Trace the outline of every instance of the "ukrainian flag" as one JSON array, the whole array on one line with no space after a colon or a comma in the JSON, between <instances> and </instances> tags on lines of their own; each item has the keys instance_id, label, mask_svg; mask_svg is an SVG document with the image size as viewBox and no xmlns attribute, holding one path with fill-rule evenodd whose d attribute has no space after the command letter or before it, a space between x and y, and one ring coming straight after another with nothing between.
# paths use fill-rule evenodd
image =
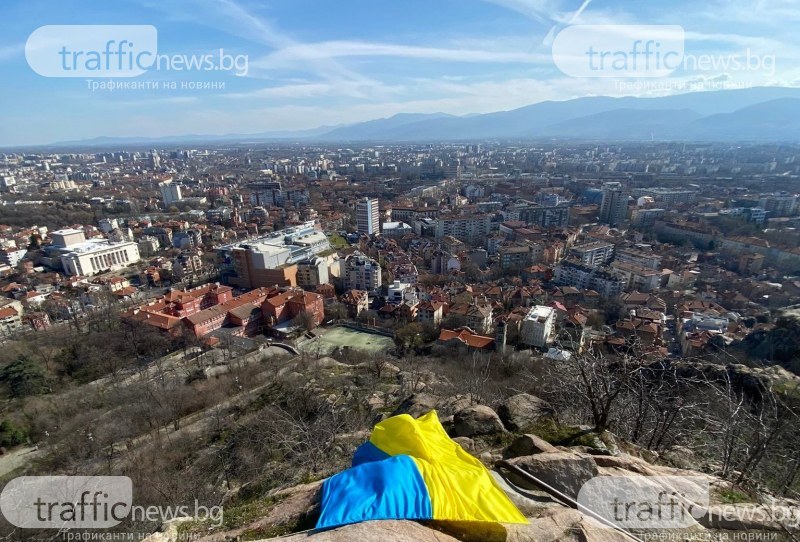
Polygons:
<instances>
[{"instance_id":1,"label":"ukrainian flag","mask_svg":"<svg viewBox=\"0 0 800 542\"><path fill-rule=\"evenodd\" d=\"M321 513L317 528L328 528L370 520L402 519L417 520L441 520L510 523L527 523L526 519L508 498L484 466L448 437L434 410L417 419L405 414L386 419L375 426L369 441L358 448L353 456L353 467L330 478L323 485Z\"/></svg>"}]
</instances>

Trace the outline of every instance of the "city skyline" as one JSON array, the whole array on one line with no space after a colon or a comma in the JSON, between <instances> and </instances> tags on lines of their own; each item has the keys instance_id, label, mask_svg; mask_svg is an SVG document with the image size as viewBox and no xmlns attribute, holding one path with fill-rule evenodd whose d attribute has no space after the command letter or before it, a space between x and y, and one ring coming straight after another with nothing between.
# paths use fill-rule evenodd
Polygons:
<instances>
[{"instance_id":1,"label":"city skyline","mask_svg":"<svg viewBox=\"0 0 800 542\"><path fill-rule=\"evenodd\" d=\"M638 5L604 1L490 0L440 1L436 9L415 0L398 5L361 2L331 4L313 1L253 3L231 1L173 2L166 6L144 0L124 6L84 6L76 2L8 2L1 7L0 64L8 82L0 91L0 113L5 121L0 129L0 146L41 144L94 137L156 137L187 134L217 134L299 130L364 121L404 113L441 113L465 115L511 109L548 100L562 100L585 96L653 96L701 90L755 86L797 86L796 37L790 32L791 22L800 20L800 10L790 2L769 3L717 2L700 9L687 2ZM216 71L148 72L132 80L155 83L175 82L176 88L149 90L91 90L86 78L49 78L36 74L26 62L25 42L36 29L46 25L152 25L158 30L158 52L169 55L200 55L223 49L232 55L247 55L247 75ZM691 69L682 66L667 77L655 79L571 77L558 70L551 52L553 41L564 28L574 24L681 25L686 56L722 59L747 53L772 62L757 69L725 69L723 65ZM211 88L182 88L184 83L204 85Z\"/></svg>"}]
</instances>

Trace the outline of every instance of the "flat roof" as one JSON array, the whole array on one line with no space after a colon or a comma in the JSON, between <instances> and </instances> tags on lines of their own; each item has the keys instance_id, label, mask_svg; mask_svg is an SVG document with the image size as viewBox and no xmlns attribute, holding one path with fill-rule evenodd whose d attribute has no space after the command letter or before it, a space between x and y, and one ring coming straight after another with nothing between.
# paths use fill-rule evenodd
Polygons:
<instances>
[{"instance_id":1,"label":"flat roof","mask_svg":"<svg viewBox=\"0 0 800 542\"><path fill-rule=\"evenodd\" d=\"M532 308L527 314L526 319L531 320L542 318L546 318L553 314L555 309L547 306L537 305Z\"/></svg>"}]
</instances>

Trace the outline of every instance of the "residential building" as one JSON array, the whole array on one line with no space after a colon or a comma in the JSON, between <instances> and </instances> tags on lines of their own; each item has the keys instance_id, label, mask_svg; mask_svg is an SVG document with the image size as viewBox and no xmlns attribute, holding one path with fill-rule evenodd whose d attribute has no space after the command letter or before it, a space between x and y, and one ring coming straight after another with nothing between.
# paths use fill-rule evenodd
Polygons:
<instances>
[{"instance_id":1,"label":"residential building","mask_svg":"<svg viewBox=\"0 0 800 542\"><path fill-rule=\"evenodd\" d=\"M482 243L490 233L491 226L490 215L474 214L467 215L454 215L439 217L436 221L436 238L442 238L447 236L451 236L463 242L476 243Z\"/></svg>"},{"instance_id":2,"label":"residential building","mask_svg":"<svg viewBox=\"0 0 800 542\"><path fill-rule=\"evenodd\" d=\"M649 292L659 288L663 271L638 265L634 263L616 260L609 265L617 276L624 280L625 284L625 289L629 290L633 289L645 292Z\"/></svg>"},{"instance_id":3,"label":"residential building","mask_svg":"<svg viewBox=\"0 0 800 542\"><path fill-rule=\"evenodd\" d=\"M18 250L7 248L0 250L0 262L1 262L11 267L16 267L19 263L25 256L27 253L27 249L22 249Z\"/></svg>"},{"instance_id":4,"label":"residential building","mask_svg":"<svg viewBox=\"0 0 800 542\"><path fill-rule=\"evenodd\" d=\"M165 208L167 208L183 199L182 191L182 187L180 184L169 181L165 181L158 184L162 196L162 200Z\"/></svg>"},{"instance_id":5,"label":"residential building","mask_svg":"<svg viewBox=\"0 0 800 542\"><path fill-rule=\"evenodd\" d=\"M357 232L360 234L372 235L378 233L380 228L379 217L380 213L379 208L379 202L377 198L366 198L366 197L356 202L356 216Z\"/></svg>"},{"instance_id":6,"label":"residential building","mask_svg":"<svg viewBox=\"0 0 800 542\"><path fill-rule=\"evenodd\" d=\"M447 314L461 316L468 327L473 330L479 333L489 333L492 329L493 322L492 317L493 314L491 305L484 300L479 302L475 297L470 304L465 303L452 305Z\"/></svg>"},{"instance_id":7,"label":"residential building","mask_svg":"<svg viewBox=\"0 0 800 542\"><path fill-rule=\"evenodd\" d=\"M382 284L382 273L380 265L374 260L357 251L345 259L342 279L344 290L364 290L374 294L378 293Z\"/></svg>"},{"instance_id":8,"label":"residential building","mask_svg":"<svg viewBox=\"0 0 800 542\"><path fill-rule=\"evenodd\" d=\"M614 255L614 245L601 241L594 241L575 246L569 249L569 254L574 257L580 260L582 264L591 267L600 266L610 262Z\"/></svg>"},{"instance_id":9,"label":"residential building","mask_svg":"<svg viewBox=\"0 0 800 542\"><path fill-rule=\"evenodd\" d=\"M644 196L652 197L655 203L662 207L669 209L678 206L691 204L695 202L697 198L697 191L685 189L678 189L659 187L654 187L650 188L638 188L633 190L633 196L637 198Z\"/></svg>"},{"instance_id":10,"label":"residential building","mask_svg":"<svg viewBox=\"0 0 800 542\"><path fill-rule=\"evenodd\" d=\"M368 292L361 290L350 290L341 296L340 301L347 309L350 318L356 318L363 312L369 310L369 301Z\"/></svg>"},{"instance_id":11,"label":"residential building","mask_svg":"<svg viewBox=\"0 0 800 542\"><path fill-rule=\"evenodd\" d=\"M314 290L318 286L329 282L329 267L327 262L324 258L318 257L312 257L302 260L297 263L297 272L296 277L297 285L305 289Z\"/></svg>"},{"instance_id":12,"label":"residential building","mask_svg":"<svg viewBox=\"0 0 800 542\"><path fill-rule=\"evenodd\" d=\"M532 306L521 325L520 340L523 344L540 348L544 348L552 343L554 332L556 312L554 308L540 305Z\"/></svg>"},{"instance_id":13,"label":"residential building","mask_svg":"<svg viewBox=\"0 0 800 542\"><path fill-rule=\"evenodd\" d=\"M770 217L792 216L796 214L798 207L798 196L784 192L777 192L775 193L761 196L759 203L759 207L766 211Z\"/></svg>"},{"instance_id":14,"label":"residential building","mask_svg":"<svg viewBox=\"0 0 800 542\"><path fill-rule=\"evenodd\" d=\"M570 210L570 205L553 205L549 206L531 205L515 209L518 220L530 224L546 228L557 227L564 227L569 224Z\"/></svg>"},{"instance_id":15,"label":"residential building","mask_svg":"<svg viewBox=\"0 0 800 542\"><path fill-rule=\"evenodd\" d=\"M738 269L741 274L746 275L754 275L761 271L765 260L765 256L761 254L749 252L746 252L741 254L738 260Z\"/></svg>"},{"instance_id":16,"label":"residential building","mask_svg":"<svg viewBox=\"0 0 800 542\"><path fill-rule=\"evenodd\" d=\"M495 345L495 340L493 337L483 336L476 333L471 329L462 327L456 330L442 329L437 343L448 346L465 347L469 350L480 351L489 351L494 349Z\"/></svg>"},{"instance_id":17,"label":"residential building","mask_svg":"<svg viewBox=\"0 0 800 542\"><path fill-rule=\"evenodd\" d=\"M13 306L8 305L4 307L0 308L0 336L4 337L9 337L15 335L22 327L22 321L21 312Z\"/></svg>"},{"instance_id":18,"label":"residential building","mask_svg":"<svg viewBox=\"0 0 800 542\"><path fill-rule=\"evenodd\" d=\"M253 206L280 207L284 204L285 198L280 181L261 180L248 184L247 188L251 190L250 200Z\"/></svg>"},{"instance_id":19,"label":"residential building","mask_svg":"<svg viewBox=\"0 0 800 542\"><path fill-rule=\"evenodd\" d=\"M654 227L656 222L662 218L666 211L662 208L637 208L632 211L631 218L631 223L633 226L645 229Z\"/></svg>"},{"instance_id":20,"label":"residential building","mask_svg":"<svg viewBox=\"0 0 800 542\"><path fill-rule=\"evenodd\" d=\"M615 261L619 261L653 269L662 270L662 256L654 251L647 245L637 245L637 248L618 248L615 252Z\"/></svg>"},{"instance_id":21,"label":"residential building","mask_svg":"<svg viewBox=\"0 0 800 542\"><path fill-rule=\"evenodd\" d=\"M172 272L174 277L179 280L193 280L198 278L203 274L204 268L202 257L202 252L198 250L186 250L177 255L173 261L172 268Z\"/></svg>"},{"instance_id":22,"label":"residential building","mask_svg":"<svg viewBox=\"0 0 800 542\"><path fill-rule=\"evenodd\" d=\"M443 317L443 313L444 303L436 301L421 301L417 307L417 321L424 323L430 323L437 327L440 324Z\"/></svg>"},{"instance_id":23,"label":"residential building","mask_svg":"<svg viewBox=\"0 0 800 542\"><path fill-rule=\"evenodd\" d=\"M624 289L625 281L613 273L606 267L588 267L579 262L566 260L554 267L554 280L557 284L573 286L585 290L594 290L606 299L619 295Z\"/></svg>"},{"instance_id":24,"label":"residential building","mask_svg":"<svg viewBox=\"0 0 800 542\"><path fill-rule=\"evenodd\" d=\"M602 198L599 218L600 222L615 227L619 225L626 220L629 195L620 182L605 182L602 188Z\"/></svg>"},{"instance_id":25,"label":"residential building","mask_svg":"<svg viewBox=\"0 0 800 542\"><path fill-rule=\"evenodd\" d=\"M505 271L514 269L521 270L527 267L532 263L541 261L541 256L542 251L537 251L539 258L534 254L535 248L530 245L512 244L514 245L504 245L499 247L498 252L500 260L501 269ZM536 248L540 248L538 245Z\"/></svg>"}]
</instances>

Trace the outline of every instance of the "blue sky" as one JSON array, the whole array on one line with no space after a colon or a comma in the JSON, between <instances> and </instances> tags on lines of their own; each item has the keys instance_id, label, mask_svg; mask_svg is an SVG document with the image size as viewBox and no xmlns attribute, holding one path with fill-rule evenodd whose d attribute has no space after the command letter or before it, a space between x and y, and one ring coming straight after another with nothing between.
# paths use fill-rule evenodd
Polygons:
<instances>
[{"instance_id":1,"label":"blue sky","mask_svg":"<svg viewBox=\"0 0 800 542\"><path fill-rule=\"evenodd\" d=\"M65 0L4 0L0 5L0 74L0 145L22 145L105 136L156 136L186 134L248 133L298 129L368 120L405 112L468 114L509 109L545 100L559 100L588 95L656 95L722 87L778 85L799 86L798 68L800 3L792 0L669 1L547 0L264 0L200 0L100 2ZM216 81L225 88L206 89L90 91L86 79L46 78L32 71L25 58L25 41L38 26L74 24L148 24L158 28L158 54L204 54L223 48L228 54L248 56L249 73L241 78L225 72L149 72L136 79L154 81ZM575 24L671 24L684 26L686 53L716 55L751 54L775 57L776 70L680 70L650 86L636 89L613 78L578 78L565 75L554 65L551 53L552 37L566 26Z\"/></svg>"}]
</instances>

